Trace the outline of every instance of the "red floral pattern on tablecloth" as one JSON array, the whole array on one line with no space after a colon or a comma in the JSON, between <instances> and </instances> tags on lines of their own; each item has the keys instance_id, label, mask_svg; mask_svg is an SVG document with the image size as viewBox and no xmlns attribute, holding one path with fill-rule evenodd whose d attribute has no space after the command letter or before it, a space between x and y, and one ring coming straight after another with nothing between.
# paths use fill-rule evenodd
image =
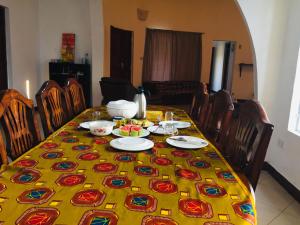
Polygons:
<instances>
[{"instance_id":1,"label":"red floral pattern on tablecloth","mask_svg":"<svg viewBox=\"0 0 300 225\"><path fill-rule=\"evenodd\" d=\"M175 175L178 177L183 178L189 180L200 180L201 178L199 174L198 173L188 169L176 169L175 171Z\"/></svg>"},{"instance_id":2,"label":"red floral pattern on tablecloth","mask_svg":"<svg viewBox=\"0 0 300 225\"><path fill-rule=\"evenodd\" d=\"M108 144L109 141L105 138L95 138L94 141L94 143L100 145L104 144Z\"/></svg>"},{"instance_id":3,"label":"red floral pattern on tablecloth","mask_svg":"<svg viewBox=\"0 0 300 225\"><path fill-rule=\"evenodd\" d=\"M58 133L58 136L64 137L62 136L68 136L72 134L71 132L67 131L62 131Z\"/></svg>"},{"instance_id":4,"label":"red floral pattern on tablecloth","mask_svg":"<svg viewBox=\"0 0 300 225\"><path fill-rule=\"evenodd\" d=\"M54 224L55 221L59 215L59 211L57 209L53 208L47 208L41 207L43 208L31 208L25 211L19 218L16 222L16 224L21 225L50 225Z\"/></svg>"},{"instance_id":5,"label":"red floral pattern on tablecloth","mask_svg":"<svg viewBox=\"0 0 300 225\"><path fill-rule=\"evenodd\" d=\"M57 148L59 145L59 144L51 142L47 142L43 144L42 143L41 148L46 149L48 150Z\"/></svg>"},{"instance_id":6,"label":"red floral pattern on tablecloth","mask_svg":"<svg viewBox=\"0 0 300 225\"><path fill-rule=\"evenodd\" d=\"M56 181L56 183L61 186L74 186L80 184L81 184L86 180L86 176L81 174L62 174Z\"/></svg>"},{"instance_id":7,"label":"red floral pattern on tablecloth","mask_svg":"<svg viewBox=\"0 0 300 225\"><path fill-rule=\"evenodd\" d=\"M84 153L79 155L78 158L78 159L88 161L92 161L100 158L100 154L95 152L92 153L90 152L86 153Z\"/></svg>"},{"instance_id":8,"label":"red floral pattern on tablecloth","mask_svg":"<svg viewBox=\"0 0 300 225\"><path fill-rule=\"evenodd\" d=\"M150 186L149 184L150 189L151 189L156 192L168 194L172 193L176 193L177 191L177 185L171 181L169 180L161 180L153 179L151 180L150 181Z\"/></svg>"},{"instance_id":9,"label":"red floral pattern on tablecloth","mask_svg":"<svg viewBox=\"0 0 300 225\"><path fill-rule=\"evenodd\" d=\"M105 173L115 173L117 171L118 167L118 165L110 163L98 163L93 166L93 170L96 172Z\"/></svg>"},{"instance_id":10,"label":"red floral pattern on tablecloth","mask_svg":"<svg viewBox=\"0 0 300 225\"><path fill-rule=\"evenodd\" d=\"M166 166L171 165L173 164L172 160L168 159L170 158L162 157L153 157L152 159L151 157L151 162L161 166Z\"/></svg>"},{"instance_id":11,"label":"red floral pattern on tablecloth","mask_svg":"<svg viewBox=\"0 0 300 225\"><path fill-rule=\"evenodd\" d=\"M105 196L104 192L100 191L97 189L89 189L85 190L82 190L76 193L75 194L72 198L71 201L72 204L78 206L86 206L95 207L101 205L104 200Z\"/></svg>"},{"instance_id":12,"label":"red floral pattern on tablecloth","mask_svg":"<svg viewBox=\"0 0 300 225\"><path fill-rule=\"evenodd\" d=\"M27 168L31 167L34 167L39 163L35 160L29 159L24 159L20 160L16 163L13 165L16 167L29 167Z\"/></svg>"},{"instance_id":13,"label":"red floral pattern on tablecloth","mask_svg":"<svg viewBox=\"0 0 300 225\"><path fill-rule=\"evenodd\" d=\"M186 151L180 150L175 150L171 152L172 155L176 157L187 158L188 158L192 157L191 153Z\"/></svg>"},{"instance_id":14,"label":"red floral pattern on tablecloth","mask_svg":"<svg viewBox=\"0 0 300 225\"><path fill-rule=\"evenodd\" d=\"M179 206L180 211L186 216L189 217L195 217L204 218L209 219L207 218L212 218L213 214L212 208L210 204L198 199L180 199L178 204Z\"/></svg>"}]
</instances>

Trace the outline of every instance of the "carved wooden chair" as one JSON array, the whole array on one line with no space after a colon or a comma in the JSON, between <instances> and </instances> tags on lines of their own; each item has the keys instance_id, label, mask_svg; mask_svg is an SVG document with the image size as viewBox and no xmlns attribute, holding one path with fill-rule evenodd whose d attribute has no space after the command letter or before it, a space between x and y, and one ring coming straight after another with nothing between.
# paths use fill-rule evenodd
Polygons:
<instances>
[{"instance_id":1,"label":"carved wooden chair","mask_svg":"<svg viewBox=\"0 0 300 225\"><path fill-rule=\"evenodd\" d=\"M50 80L44 83L36 95L37 106L40 114L41 119L45 137L48 137L52 133L63 125L69 120L71 116L69 103L67 99L65 91L54 81Z\"/></svg>"},{"instance_id":2,"label":"carved wooden chair","mask_svg":"<svg viewBox=\"0 0 300 225\"><path fill-rule=\"evenodd\" d=\"M67 95L70 105L72 116L78 115L79 114L86 109L85 99L83 91L81 84L79 84L77 80L73 78L69 78L71 79L68 79L65 87L64 88L65 91Z\"/></svg>"},{"instance_id":3,"label":"carved wooden chair","mask_svg":"<svg viewBox=\"0 0 300 225\"><path fill-rule=\"evenodd\" d=\"M234 107L233 102L231 96L228 92L224 90L221 90L216 93L210 96L209 98L209 102L208 107L206 113L206 117L203 122L202 129L207 138L214 142L215 143L219 143L219 140L225 138L222 136L226 136L228 132L228 125L229 125Z\"/></svg>"},{"instance_id":4,"label":"carved wooden chair","mask_svg":"<svg viewBox=\"0 0 300 225\"><path fill-rule=\"evenodd\" d=\"M199 88L193 98L192 103L190 110L190 114L191 118L195 121L197 125L201 125L203 122L206 112L208 104L209 96L207 89L207 85L206 84L201 82L199 86Z\"/></svg>"},{"instance_id":5,"label":"carved wooden chair","mask_svg":"<svg viewBox=\"0 0 300 225\"><path fill-rule=\"evenodd\" d=\"M33 101L24 97L17 91L12 89L8 89L0 92L0 122L3 129L5 135L7 155L13 160L17 158L30 149L39 143L41 139L36 116L34 109ZM4 144L2 137L0 137L0 142L1 154L3 163L7 163L7 159L2 158L6 156L3 153Z\"/></svg>"},{"instance_id":6,"label":"carved wooden chair","mask_svg":"<svg viewBox=\"0 0 300 225\"><path fill-rule=\"evenodd\" d=\"M8 161L7 154L3 138L2 133L1 131L0 134L0 168L2 164L8 164ZM2 105L0 103L0 118L3 115L4 109Z\"/></svg>"},{"instance_id":7,"label":"carved wooden chair","mask_svg":"<svg viewBox=\"0 0 300 225\"><path fill-rule=\"evenodd\" d=\"M255 190L264 161L269 143L274 127L270 122L264 109L260 104L260 103L254 100L247 100L246 102L241 104L236 118L232 120L228 136L226 139L226 143L222 149L222 153L227 159L238 173L243 181L247 184L247 182L251 184L254 190Z\"/></svg>"}]
</instances>

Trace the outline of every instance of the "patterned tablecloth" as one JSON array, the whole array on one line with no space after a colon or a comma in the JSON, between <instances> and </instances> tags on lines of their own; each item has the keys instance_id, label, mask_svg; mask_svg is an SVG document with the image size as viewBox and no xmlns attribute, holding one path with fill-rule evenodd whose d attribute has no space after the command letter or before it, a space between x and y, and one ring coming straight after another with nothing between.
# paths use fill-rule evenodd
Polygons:
<instances>
[{"instance_id":1,"label":"patterned tablecloth","mask_svg":"<svg viewBox=\"0 0 300 225\"><path fill-rule=\"evenodd\" d=\"M116 137L111 135L102 138L93 136L86 130L78 129L79 123L90 119L93 109L89 109L64 126L43 142L6 167L3 166L0 178L0 224L43 225L54 224L59 225L74 224L110 225L121 224L128 225L172 225L176 224L187 225L231 225L256 224L256 212L253 198L249 192L219 153L211 144L207 147L197 150L187 150L177 149L166 144L164 136L151 135L147 137L155 142L155 147L148 151L133 153L118 151L111 148L108 142ZM191 121L184 111L162 107L151 107L157 110L172 110L177 118L184 121ZM180 130L180 134L191 135L204 138L193 124L191 128ZM101 107L102 117L108 118L105 110Z\"/></svg>"}]
</instances>

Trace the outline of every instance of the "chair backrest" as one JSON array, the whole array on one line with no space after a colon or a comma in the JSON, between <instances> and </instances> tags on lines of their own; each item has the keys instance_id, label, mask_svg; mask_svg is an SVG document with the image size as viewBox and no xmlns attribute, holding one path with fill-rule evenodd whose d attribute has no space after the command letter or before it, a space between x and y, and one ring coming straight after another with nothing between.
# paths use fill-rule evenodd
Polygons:
<instances>
[{"instance_id":1,"label":"chair backrest","mask_svg":"<svg viewBox=\"0 0 300 225\"><path fill-rule=\"evenodd\" d=\"M201 82L198 89L194 95L193 98L190 110L190 115L193 120L197 120L198 121L201 114L203 114L203 115L205 114L200 112L202 111L203 113L205 109L205 107L207 107L209 97L206 84Z\"/></svg>"},{"instance_id":2,"label":"chair backrest","mask_svg":"<svg viewBox=\"0 0 300 225\"><path fill-rule=\"evenodd\" d=\"M2 164L8 164L7 151L6 153L5 145L3 139L1 131L0 134L0 168ZM2 111L3 113L3 108L4 107L0 106L0 112L1 110L0 115Z\"/></svg>"},{"instance_id":3,"label":"chair backrest","mask_svg":"<svg viewBox=\"0 0 300 225\"><path fill-rule=\"evenodd\" d=\"M66 123L69 119L71 115L70 111L70 107L64 90L53 80L49 80L44 83L36 95L37 106L40 114L41 119L45 137L47 137L56 130Z\"/></svg>"},{"instance_id":4,"label":"chair backrest","mask_svg":"<svg viewBox=\"0 0 300 225\"><path fill-rule=\"evenodd\" d=\"M230 93L225 90L221 90L216 93L212 95L210 95L209 100L208 108L206 114L207 116L205 120L203 128L204 132L207 136L207 137L217 143L222 136L227 134L228 127L234 107L232 99Z\"/></svg>"},{"instance_id":5,"label":"chair backrest","mask_svg":"<svg viewBox=\"0 0 300 225\"><path fill-rule=\"evenodd\" d=\"M1 106L0 119L1 124L4 131L6 143L7 155L13 160L17 158L31 148L36 145L41 141L38 125L34 108L33 101L26 98L17 91L12 89L8 89L0 92L0 102ZM1 146L1 140L0 142L0 148Z\"/></svg>"},{"instance_id":6,"label":"chair backrest","mask_svg":"<svg viewBox=\"0 0 300 225\"><path fill-rule=\"evenodd\" d=\"M70 107L72 115L73 116L77 115L86 109L85 99L82 87L80 83L75 79L73 78L69 78L71 79L68 79L65 87L64 88L65 92L66 92Z\"/></svg>"},{"instance_id":7,"label":"chair backrest","mask_svg":"<svg viewBox=\"0 0 300 225\"><path fill-rule=\"evenodd\" d=\"M136 92L136 90L134 86L128 81L121 80L107 77L103 77L100 82L100 86L103 98L102 103L102 104L106 104L110 101L116 101L114 100L124 99L130 101L132 101Z\"/></svg>"},{"instance_id":8,"label":"chair backrest","mask_svg":"<svg viewBox=\"0 0 300 225\"><path fill-rule=\"evenodd\" d=\"M228 136L226 140L227 144L223 145L223 153L224 155L234 167L244 173L252 185L255 190L263 164L269 143L274 127L270 122L265 111L258 101L252 100L247 100L246 102L241 104L236 118L232 121Z\"/></svg>"}]
</instances>

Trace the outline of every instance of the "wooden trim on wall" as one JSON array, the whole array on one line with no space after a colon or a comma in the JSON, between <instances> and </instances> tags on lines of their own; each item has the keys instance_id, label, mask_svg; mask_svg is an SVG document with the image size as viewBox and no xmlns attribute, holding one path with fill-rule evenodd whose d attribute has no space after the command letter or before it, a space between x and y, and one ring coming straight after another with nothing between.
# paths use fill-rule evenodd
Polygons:
<instances>
[{"instance_id":1,"label":"wooden trim on wall","mask_svg":"<svg viewBox=\"0 0 300 225\"><path fill-rule=\"evenodd\" d=\"M280 184L293 198L300 203L300 190L291 183L282 175L271 165L267 162L264 162L263 169L264 170L266 171Z\"/></svg>"}]
</instances>

